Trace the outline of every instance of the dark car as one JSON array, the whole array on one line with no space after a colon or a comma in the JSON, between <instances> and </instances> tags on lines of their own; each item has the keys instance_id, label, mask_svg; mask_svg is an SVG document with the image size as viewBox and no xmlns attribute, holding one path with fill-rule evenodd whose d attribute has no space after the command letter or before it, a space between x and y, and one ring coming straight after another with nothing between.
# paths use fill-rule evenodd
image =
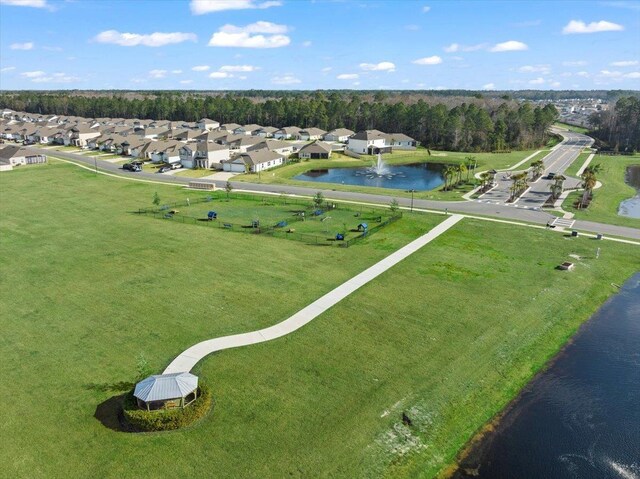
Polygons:
<instances>
[{"instance_id":1,"label":"dark car","mask_svg":"<svg viewBox=\"0 0 640 479\"><path fill-rule=\"evenodd\" d=\"M553 179L558 175L555 173L548 173L547 178L548 179Z\"/></svg>"},{"instance_id":2,"label":"dark car","mask_svg":"<svg viewBox=\"0 0 640 479\"><path fill-rule=\"evenodd\" d=\"M159 173L164 173L172 170L170 166L163 166L156 171Z\"/></svg>"},{"instance_id":3,"label":"dark car","mask_svg":"<svg viewBox=\"0 0 640 479\"><path fill-rule=\"evenodd\" d=\"M131 163L126 163L121 167L125 170L131 171L134 172L139 172L143 170L139 164Z\"/></svg>"}]
</instances>

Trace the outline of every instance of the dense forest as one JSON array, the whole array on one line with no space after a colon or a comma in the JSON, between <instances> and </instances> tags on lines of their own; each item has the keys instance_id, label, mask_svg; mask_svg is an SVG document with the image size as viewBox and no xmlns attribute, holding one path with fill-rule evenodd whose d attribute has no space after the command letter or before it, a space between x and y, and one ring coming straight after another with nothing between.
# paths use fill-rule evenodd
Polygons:
<instances>
[{"instance_id":1,"label":"dense forest","mask_svg":"<svg viewBox=\"0 0 640 479\"><path fill-rule=\"evenodd\" d=\"M548 128L557 118L557 110L553 105L539 106L507 100L472 98L454 102L427 102L420 98L416 102L389 101L382 92L370 99L364 95L315 92L291 97L253 101L245 96L225 95L213 96L191 95L180 93L163 93L137 98L126 98L120 95L91 97L58 93L23 92L0 95L0 106L31 113L72 115L93 118L108 117L196 121L204 117L212 118L222 123L233 122L243 124L253 123L278 127L293 125L304 127L316 126L325 130L344 127L352 130L375 129L390 133L401 132L413 137L427 147L460 151L502 151L510 149L526 149L540 146L548 140Z\"/></svg>"},{"instance_id":2,"label":"dense forest","mask_svg":"<svg viewBox=\"0 0 640 479\"><path fill-rule=\"evenodd\" d=\"M608 149L627 152L640 151L640 99L633 96L620 98L612 109L595 113L589 119L593 129L589 133L596 138L598 147L602 149Z\"/></svg>"}]
</instances>

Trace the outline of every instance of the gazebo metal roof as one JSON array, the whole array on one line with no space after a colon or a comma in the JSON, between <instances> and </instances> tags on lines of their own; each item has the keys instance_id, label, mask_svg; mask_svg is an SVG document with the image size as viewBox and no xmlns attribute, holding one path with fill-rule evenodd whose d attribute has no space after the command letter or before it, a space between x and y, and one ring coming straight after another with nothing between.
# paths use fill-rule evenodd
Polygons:
<instances>
[{"instance_id":1,"label":"gazebo metal roof","mask_svg":"<svg viewBox=\"0 0 640 479\"><path fill-rule=\"evenodd\" d=\"M161 401L185 397L197 389L198 385L198 377L187 372L182 372L173 374L157 375L153 375L137 383L134 392L135 397L145 402L156 401Z\"/></svg>"}]
</instances>

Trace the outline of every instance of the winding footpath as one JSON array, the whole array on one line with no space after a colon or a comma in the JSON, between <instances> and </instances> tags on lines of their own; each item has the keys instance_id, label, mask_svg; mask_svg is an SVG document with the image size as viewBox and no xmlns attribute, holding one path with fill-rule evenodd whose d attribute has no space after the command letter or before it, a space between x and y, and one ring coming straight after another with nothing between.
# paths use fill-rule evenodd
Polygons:
<instances>
[{"instance_id":1,"label":"winding footpath","mask_svg":"<svg viewBox=\"0 0 640 479\"><path fill-rule=\"evenodd\" d=\"M187 349L172 361L162 374L169 374L190 371L198 362L208 355L222 350L251 345L268 341L290 334L307 324L351 294L438 237L460 221L464 217L460 215L452 215L428 232L342 284L285 320L270 327L251 332L221 337L203 341Z\"/></svg>"}]
</instances>

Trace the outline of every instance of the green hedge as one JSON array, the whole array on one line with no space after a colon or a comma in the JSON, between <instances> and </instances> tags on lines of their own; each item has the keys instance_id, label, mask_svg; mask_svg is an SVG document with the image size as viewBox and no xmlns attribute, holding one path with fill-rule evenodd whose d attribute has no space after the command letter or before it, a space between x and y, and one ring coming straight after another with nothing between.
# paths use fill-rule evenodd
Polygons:
<instances>
[{"instance_id":1,"label":"green hedge","mask_svg":"<svg viewBox=\"0 0 640 479\"><path fill-rule=\"evenodd\" d=\"M123 406L123 413L126 420L134 429L141 431L162 431L178 429L190 425L207 414L212 404L212 397L211 392L206 385L201 384L198 389L198 397L193 403L183 409L179 409L148 411L138 408L137 402L132 390L126 397Z\"/></svg>"}]
</instances>

